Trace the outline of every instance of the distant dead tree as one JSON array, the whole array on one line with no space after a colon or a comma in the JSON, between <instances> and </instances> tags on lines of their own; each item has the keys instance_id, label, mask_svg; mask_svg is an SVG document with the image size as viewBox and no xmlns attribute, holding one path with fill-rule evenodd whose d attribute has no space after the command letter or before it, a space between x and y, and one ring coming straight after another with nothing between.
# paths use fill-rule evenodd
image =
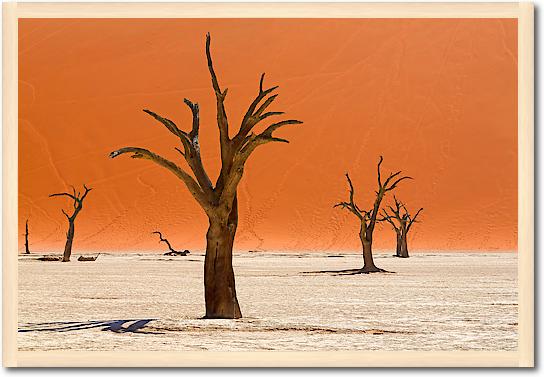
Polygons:
<instances>
[{"instance_id":1,"label":"distant dead tree","mask_svg":"<svg viewBox=\"0 0 544 377\"><path fill-rule=\"evenodd\" d=\"M77 260L80 261L96 261L100 253L99 253L95 256L86 256L80 255Z\"/></svg>"},{"instance_id":2,"label":"distant dead tree","mask_svg":"<svg viewBox=\"0 0 544 377\"><path fill-rule=\"evenodd\" d=\"M190 132L181 131L174 122L148 110L143 110L162 124L180 140L183 150L176 148L186 162L195 178L175 163L146 149L133 147L125 147L111 153L109 157L114 158L122 154L130 153L132 158L147 159L169 170L186 185L191 194L202 208L209 219L209 226L206 237L207 242L205 258L204 276L206 312L205 318L238 318L242 317L236 294L234 273L232 265L232 251L238 220L237 188L243 174L246 161L258 146L274 142L288 143L288 140L273 136L273 132L284 126L303 123L298 120L290 119L272 123L259 133L252 132L257 125L270 117L283 114L283 112L266 111L278 95L271 95L278 87L264 88L264 73L260 76L259 91L243 117L238 131L234 137L229 137L229 125L224 104L228 89L221 90L213 65L210 49L210 34L206 35L206 56L213 89L215 94L221 159L221 170L214 186L201 162L199 138L199 105L185 98L184 102L192 112L192 128Z\"/></svg>"},{"instance_id":3,"label":"distant dead tree","mask_svg":"<svg viewBox=\"0 0 544 377\"><path fill-rule=\"evenodd\" d=\"M373 208L367 211L360 208L354 201L354 188L351 180L347 172L346 175L349 187L349 201L337 203L334 207L338 207L349 210L352 213L359 219L360 223L359 237L363 247L363 258L364 264L363 268L353 273L363 273L384 272L386 271L375 266L373 259L372 251L373 233L375 226L378 221L383 221L384 219L378 217L382 200L386 193L396 188L401 181L413 178L406 176L400 176L401 172L391 173L387 179L382 184L381 175L381 166L383 159L381 155L377 167L378 190L376 192L376 197L374 203Z\"/></svg>"},{"instance_id":4,"label":"distant dead tree","mask_svg":"<svg viewBox=\"0 0 544 377\"><path fill-rule=\"evenodd\" d=\"M178 251L173 248L168 240L162 236L162 233L158 231L155 231L151 233L154 234L158 234L160 239L158 243L162 242L166 243L169 249L169 252L168 252L163 255L179 255L184 256L188 254L189 252L188 250L180 251Z\"/></svg>"},{"instance_id":5,"label":"distant dead tree","mask_svg":"<svg viewBox=\"0 0 544 377\"><path fill-rule=\"evenodd\" d=\"M77 216L81 210L83 206L83 202L88 194L92 189L85 186L87 185L83 185L85 191L82 195L81 191L76 193L75 189L72 185L72 193L62 192L64 193L57 193L49 195L51 197L66 196L73 200L73 206L74 210L71 216L62 209L63 214L65 215L68 220L69 226L67 234L67 240L65 246L62 262L66 262L70 261L71 252L74 235L74 223Z\"/></svg>"},{"instance_id":6,"label":"distant dead tree","mask_svg":"<svg viewBox=\"0 0 544 377\"><path fill-rule=\"evenodd\" d=\"M396 254L397 257L408 258L409 256L407 241L407 235L423 208L420 208L416 213L414 217L412 218L404 204L394 197L395 204L394 207L388 206L390 213L386 209L382 210L383 215L383 219L390 223L397 235Z\"/></svg>"},{"instance_id":7,"label":"distant dead tree","mask_svg":"<svg viewBox=\"0 0 544 377\"><path fill-rule=\"evenodd\" d=\"M28 225L28 219L26 220L25 231L25 254L30 254L29 247L29 243L28 238L29 234Z\"/></svg>"}]
</instances>

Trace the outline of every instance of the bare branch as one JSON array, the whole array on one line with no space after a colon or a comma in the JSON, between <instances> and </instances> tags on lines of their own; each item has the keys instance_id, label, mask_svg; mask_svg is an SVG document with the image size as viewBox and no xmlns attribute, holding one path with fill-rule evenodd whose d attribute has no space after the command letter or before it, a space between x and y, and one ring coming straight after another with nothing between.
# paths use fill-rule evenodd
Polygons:
<instances>
[{"instance_id":1,"label":"bare branch","mask_svg":"<svg viewBox=\"0 0 544 377\"><path fill-rule=\"evenodd\" d=\"M391 172L389 176L386 180L383 185L383 187L387 187L391 180L393 179L401 173L401 171L397 171L399 172L392 173Z\"/></svg>"},{"instance_id":2,"label":"bare branch","mask_svg":"<svg viewBox=\"0 0 544 377\"><path fill-rule=\"evenodd\" d=\"M64 193L58 193L50 194L49 197L63 196L67 196L71 198L75 201L77 201L77 197L74 195L68 193L62 192Z\"/></svg>"},{"instance_id":3,"label":"bare branch","mask_svg":"<svg viewBox=\"0 0 544 377\"><path fill-rule=\"evenodd\" d=\"M383 217L378 221L386 221L390 223L397 232L401 230L396 226L396 225L393 220L393 218L397 218L395 214L395 216L388 215L390 214L384 209L383 211L382 209L382 215ZM391 207L388 208L392 209Z\"/></svg>"},{"instance_id":4,"label":"bare branch","mask_svg":"<svg viewBox=\"0 0 544 377\"><path fill-rule=\"evenodd\" d=\"M340 207L344 209L347 209L355 215L362 221L365 219L366 215L366 211L361 211L354 201L354 188L351 180L348 173L345 174L349 187L349 202L340 202L333 207L333 208L338 207Z\"/></svg>"},{"instance_id":5,"label":"bare branch","mask_svg":"<svg viewBox=\"0 0 544 377\"><path fill-rule=\"evenodd\" d=\"M68 220L70 220L70 216L63 210L65 209L61 209L62 213L65 215Z\"/></svg>"},{"instance_id":6,"label":"bare branch","mask_svg":"<svg viewBox=\"0 0 544 377\"><path fill-rule=\"evenodd\" d=\"M402 172L391 173L384 183L382 185L381 174L381 165L383 161L383 156L380 156L377 168L378 182L378 189L376 192L376 197L373 208L369 226L369 231L372 232L373 231L382 200L387 191L390 191L394 189L398 183L404 179L409 179L409 177L405 177L401 178L396 181L390 186L390 182Z\"/></svg>"},{"instance_id":7,"label":"bare branch","mask_svg":"<svg viewBox=\"0 0 544 377\"><path fill-rule=\"evenodd\" d=\"M253 113L254 118L260 118L261 115L270 105L278 96L278 93L267 98L259 108Z\"/></svg>"},{"instance_id":8,"label":"bare branch","mask_svg":"<svg viewBox=\"0 0 544 377\"><path fill-rule=\"evenodd\" d=\"M269 142L275 142L288 143L290 142L286 139L275 137L266 137L265 140Z\"/></svg>"},{"instance_id":9,"label":"bare branch","mask_svg":"<svg viewBox=\"0 0 544 377\"><path fill-rule=\"evenodd\" d=\"M201 158L199 139L199 105L187 99L184 99L184 103L189 107L192 113L192 129L188 136L187 141L182 140L185 152L183 153L178 149L176 148L184 157L195 176L202 190L208 194L212 192L213 188L211 181L204 168Z\"/></svg>"},{"instance_id":10,"label":"bare branch","mask_svg":"<svg viewBox=\"0 0 544 377\"><path fill-rule=\"evenodd\" d=\"M184 99L184 103L192 110L192 131L188 134L177 127L174 122L155 113L149 110L143 110L148 114L163 124L175 135L179 137L184 147L185 152L181 152L178 148L176 148L184 157L188 163L202 189L207 192L211 192L212 185L202 165L200 154L199 139L198 141L199 131L199 107L197 103L194 103L187 99Z\"/></svg>"},{"instance_id":11,"label":"bare branch","mask_svg":"<svg viewBox=\"0 0 544 377\"><path fill-rule=\"evenodd\" d=\"M92 189L93 188L88 188L84 183L83 186L85 190L85 191L83 195L79 200L81 202L83 201L88 194Z\"/></svg>"},{"instance_id":12,"label":"bare branch","mask_svg":"<svg viewBox=\"0 0 544 377\"><path fill-rule=\"evenodd\" d=\"M417 212L413 218L411 218L408 214L409 223L407 229L407 231L409 231L413 223L415 223L418 216L423 209L424 208L420 208Z\"/></svg>"},{"instance_id":13,"label":"bare branch","mask_svg":"<svg viewBox=\"0 0 544 377\"><path fill-rule=\"evenodd\" d=\"M194 103L189 100L185 97L184 102L191 110L193 119L192 124L192 129L189 135L192 140L195 136L198 137L199 133L199 107L198 103Z\"/></svg>"},{"instance_id":14,"label":"bare branch","mask_svg":"<svg viewBox=\"0 0 544 377\"><path fill-rule=\"evenodd\" d=\"M173 134L181 139L186 138L188 138L188 136L184 131L180 130L174 122L157 114L150 110L144 109L143 111L161 123Z\"/></svg>"},{"instance_id":15,"label":"bare branch","mask_svg":"<svg viewBox=\"0 0 544 377\"><path fill-rule=\"evenodd\" d=\"M336 204L332 207L334 208L341 207L342 209L347 208L345 209L349 209L350 205L350 203L344 202L340 202Z\"/></svg>"},{"instance_id":16,"label":"bare branch","mask_svg":"<svg viewBox=\"0 0 544 377\"><path fill-rule=\"evenodd\" d=\"M380 188L382 187L381 178L381 165L383 161L383 156L380 156L379 161L377 167L377 175L378 183Z\"/></svg>"},{"instance_id":17,"label":"bare branch","mask_svg":"<svg viewBox=\"0 0 544 377\"><path fill-rule=\"evenodd\" d=\"M341 202L336 204L332 207L335 208L339 207L342 209L346 209L352 213L356 216L362 221L363 221L364 217L349 203L345 202Z\"/></svg>"},{"instance_id":18,"label":"bare branch","mask_svg":"<svg viewBox=\"0 0 544 377\"><path fill-rule=\"evenodd\" d=\"M270 116L275 115L281 115L280 112L271 112L260 115L266 108L276 97L276 95L270 97L256 112L255 110L261 101L269 94L278 88L278 85L263 91L263 86L265 74L263 73L261 76L259 84L259 93L250 105L242 121L239 131L235 137L239 148L244 139L257 123Z\"/></svg>"},{"instance_id":19,"label":"bare branch","mask_svg":"<svg viewBox=\"0 0 544 377\"><path fill-rule=\"evenodd\" d=\"M255 150L257 146L265 144L269 142L277 142L288 143L290 142L286 139L275 137L272 134L274 131L283 126L293 124L301 124L304 122L297 120L286 120L279 122L275 123L266 128L263 132L257 135L253 134L246 136L242 143L240 144L239 149L239 155L241 156L245 164L245 162L251 153Z\"/></svg>"},{"instance_id":20,"label":"bare branch","mask_svg":"<svg viewBox=\"0 0 544 377\"><path fill-rule=\"evenodd\" d=\"M173 248L168 240L162 236L162 233L158 231L155 231L151 233L154 234L158 234L160 239L159 242L159 243L162 242L166 243L168 247L171 252L178 252L174 249Z\"/></svg>"},{"instance_id":21,"label":"bare branch","mask_svg":"<svg viewBox=\"0 0 544 377\"><path fill-rule=\"evenodd\" d=\"M261 121L271 116L273 116L282 115L286 113L280 111L276 111L274 112L267 112L261 115L260 117L260 121Z\"/></svg>"},{"instance_id":22,"label":"bare branch","mask_svg":"<svg viewBox=\"0 0 544 377\"><path fill-rule=\"evenodd\" d=\"M351 180L349 176L349 173L346 173L345 175L347 179L349 187L350 195L350 204L353 205L354 205L354 188Z\"/></svg>"},{"instance_id":23,"label":"bare branch","mask_svg":"<svg viewBox=\"0 0 544 377\"><path fill-rule=\"evenodd\" d=\"M194 103L187 99L184 99L184 103L189 107L192 113L192 131L188 134L177 127L174 122L155 113L149 110L143 110L148 114L166 126L174 135L178 136L183 145L185 152L181 152L177 147L176 149L184 157L195 176L202 190L209 193L212 189L212 185L202 165L198 136L199 130L199 107L197 103Z\"/></svg>"},{"instance_id":24,"label":"bare branch","mask_svg":"<svg viewBox=\"0 0 544 377\"><path fill-rule=\"evenodd\" d=\"M205 210L209 210L210 204L198 183L186 172L174 163L146 149L134 147L125 147L110 153L110 157L114 158L122 154L130 153L132 158L140 158L149 160L167 169L183 181L193 196Z\"/></svg>"},{"instance_id":25,"label":"bare branch","mask_svg":"<svg viewBox=\"0 0 544 377\"><path fill-rule=\"evenodd\" d=\"M261 75L259 82L259 93L262 93L263 91L263 86L265 74L264 71Z\"/></svg>"},{"instance_id":26,"label":"bare branch","mask_svg":"<svg viewBox=\"0 0 544 377\"><path fill-rule=\"evenodd\" d=\"M220 132L222 158L224 159L228 153L228 143L229 139L228 130L228 121L224 105L224 100L227 94L228 88L222 93L214 68L210 49L211 39L210 34L207 32L206 39L206 57L214 91L216 95L217 111L217 121Z\"/></svg>"},{"instance_id":27,"label":"bare branch","mask_svg":"<svg viewBox=\"0 0 544 377\"><path fill-rule=\"evenodd\" d=\"M291 125L302 124L303 122L298 120L290 119L274 123L269 126L260 134L261 136L272 137L272 132L286 125Z\"/></svg>"},{"instance_id":28,"label":"bare branch","mask_svg":"<svg viewBox=\"0 0 544 377\"><path fill-rule=\"evenodd\" d=\"M380 157L378 164L377 172L378 176L378 191L376 192L378 196L382 196L388 191L395 189L399 183L403 180L408 179L413 179L410 177L404 176L395 180L392 184L391 182L403 172L399 171L390 174L383 184L381 180L381 165L383 161L383 156Z\"/></svg>"},{"instance_id":29,"label":"bare branch","mask_svg":"<svg viewBox=\"0 0 544 377\"><path fill-rule=\"evenodd\" d=\"M416 214L413 219L409 220L413 223L414 222L416 222L416 220L419 214L423 209L424 208L420 208L416 213Z\"/></svg>"},{"instance_id":30,"label":"bare branch","mask_svg":"<svg viewBox=\"0 0 544 377\"><path fill-rule=\"evenodd\" d=\"M210 49L211 39L210 33L206 33L206 54L208 67L212 81L212 85L215 92L219 94L221 94L221 90L219 85L215 71L213 67L213 63Z\"/></svg>"},{"instance_id":31,"label":"bare branch","mask_svg":"<svg viewBox=\"0 0 544 377\"><path fill-rule=\"evenodd\" d=\"M243 165L247 160L251 154L258 146L271 142L276 142L289 143L289 141L285 139L268 136L260 134L256 135L252 133L251 135L247 137L242 145L242 147L236 155L235 159L233 164L239 165Z\"/></svg>"},{"instance_id":32,"label":"bare branch","mask_svg":"<svg viewBox=\"0 0 544 377\"><path fill-rule=\"evenodd\" d=\"M394 196L395 206L395 208L388 206L388 207L391 211L396 219L400 222L401 221L401 217L400 210L402 206L404 208L401 202Z\"/></svg>"},{"instance_id":33,"label":"bare branch","mask_svg":"<svg viewBox=\"0 0 544 377\"><path fill-rule=\"evenodd\" d=\"M175 147L174 149L180 153L185 159L186 157L185 153L180 150L179 148Z\"/></svg>"},{"instance_id":34,"label":"bare branch","mask_svg":"<svg viewBox=\"0 0 544 377\"><path fill-rule=\"evenodd\" d=\"M414 178L407 176L399 178L397 181L396 181L389 187L384 190L386 191L390 191L396 188L397 184L406 179L412 180Z\"/></svg>"},{"instance_id":35,"label":"bare branch","mask_svg":"<svg viewBox=\"0 0 544 377\"><path fill-rule=\"evenodd\" d=\"M49 197L57 197L66 196L73 200L72 204L74 211L71 216L63 209L61 209L62 212L70 222L74 221L76 217L81 210L83 206L83 202L88 193L91 189L84 184L83 186L85 190L82 196L81 192L76 191L75 187L71 185L70 186L72 189L73 194L67 193L68 192L50 194Z\"/></svg>"}]
</instances>

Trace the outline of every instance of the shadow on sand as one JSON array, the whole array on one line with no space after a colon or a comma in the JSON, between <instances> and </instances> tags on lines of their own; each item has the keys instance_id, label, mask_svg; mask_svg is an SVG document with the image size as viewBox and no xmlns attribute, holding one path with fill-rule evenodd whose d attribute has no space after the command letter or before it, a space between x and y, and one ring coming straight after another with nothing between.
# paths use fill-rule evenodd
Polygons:
<instances>
[{"instance_id":1,"label":"shadow on sand","mask_svg":"<svg viewBox=\"0 0 544 377\"><path fill-rule=\"evenodd\" d=\"M18 332L22 333L29 332L41 332L45 331L56 332L64 332L84 330L92 328L100 328L104 331L110 331L118 333L123 333L154 334L162 334L158 332L141 331L145 326L155 319L142 319L140 320L103 320L79 322L57 322L24 324L19 327Z\"/></svg>"},{"instance_id":2,"label":"shadow on sand","mask_svg":"<svg viewBox=\"0 0 544 377\"><path fill-rule=\"evenodd\" d=\"M332 270L312 271L302 272L302 274L329 274L337 276L338 275L356 275L360 274L381 273L387 273L392 274L396 273L392 271L388 271L381 269L374 270L370 271L366 271L360 268L358 269L352 269L336 270Z\"/></svg>"}]
</instances>

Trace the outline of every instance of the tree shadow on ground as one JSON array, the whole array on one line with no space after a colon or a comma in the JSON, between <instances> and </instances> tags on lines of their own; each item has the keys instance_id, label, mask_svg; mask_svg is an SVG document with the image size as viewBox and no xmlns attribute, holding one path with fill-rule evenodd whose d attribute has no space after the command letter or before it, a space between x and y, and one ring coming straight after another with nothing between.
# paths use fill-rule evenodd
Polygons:
<instances>
[{"instance_id":1,"label":"tree shadow on ground","mask_svg":"<svg viewBox=\"0 0 544 377\"><path fill-rule=\"evenodd\" d=\"M118 333L158 334L162 334L158 332L142 331L149 322L154 321L154 319L143 319L137 320L131 319L129 320L105 320L85 321L81 322L75 321L42 323L32 323L20 325L18 332L22 333L31 332L64 332L77 331L95 328L101 328L102 331L110 331Z\"/></svg>"},{"instance_id":2,"label":"tree shadow on ground","mask_svg":"<svg viewBox=\"0 0 544 377\"><path fill-rule=\"evenodd\" d=\"M388 271L381 269L369 271L366 271L360 268L356 269L333 270L312 271L302 272L302 274L330 274L335 276L350 275L366 274L375 273L385 273L392 274L396 273L392 271Z\"/></svg>"}]
</instances>

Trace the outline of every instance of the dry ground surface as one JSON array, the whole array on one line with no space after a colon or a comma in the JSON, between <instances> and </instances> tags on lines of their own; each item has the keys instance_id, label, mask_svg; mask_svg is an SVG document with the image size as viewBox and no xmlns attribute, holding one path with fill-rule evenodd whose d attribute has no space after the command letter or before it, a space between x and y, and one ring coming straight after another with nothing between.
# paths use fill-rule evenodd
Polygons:
<instances>
[{"instance_id":1,"label":"dry ground surface","mask_svg":"<svg viewBox=\"0 0 544 377\"><path fill-rule=\"evenodd\" d=\"M237 320L204 320L203 277L203 255L191 254L185 257L169 257L151 254L101 254L96 262L77 262L77 254L70 263L36 261L36 255L19 257L19 319L18 346L20 350L201 350L229 351L258 350L517 350L518 320L517 291L517 255L513 253L419 253L408 259L400 259L384 254L376 255L376 265L396 273L345 276L305 273L311 271L359 268L362 257L356 254L276 253L244 253L235 255L234 262L239 300L244 318Z\"/></svg>"}]
</instances>

